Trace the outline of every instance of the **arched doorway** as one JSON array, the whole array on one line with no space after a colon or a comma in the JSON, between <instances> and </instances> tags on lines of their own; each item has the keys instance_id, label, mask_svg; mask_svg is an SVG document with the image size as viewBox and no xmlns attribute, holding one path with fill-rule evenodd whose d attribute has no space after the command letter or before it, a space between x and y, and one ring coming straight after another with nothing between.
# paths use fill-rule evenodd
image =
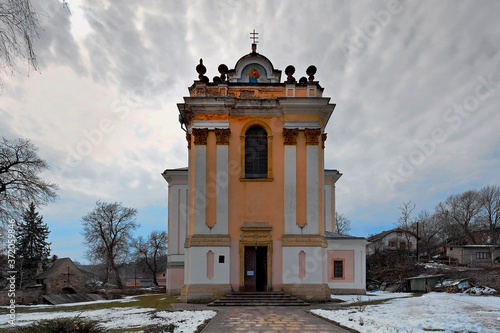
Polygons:
<instances>
[{"instance_id":1,"label":"arched doorway","mask_svg":"<svg viewBox=\"0 0 500 333\"><path fill-rule=\"evenodd\" d=\"M72 288L70 287L66 287L62 289L62 293L65 294L74 294L78 293Z\"/></svg>"}]
</instances>

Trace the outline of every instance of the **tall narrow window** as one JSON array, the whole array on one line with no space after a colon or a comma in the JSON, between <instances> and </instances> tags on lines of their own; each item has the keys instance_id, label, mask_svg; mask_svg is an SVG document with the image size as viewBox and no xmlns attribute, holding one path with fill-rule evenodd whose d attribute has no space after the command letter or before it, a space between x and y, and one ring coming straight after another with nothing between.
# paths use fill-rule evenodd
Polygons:
<instances>
[{"instance_id":1,"label":"tall narrow window","mask_svg":"<svg viewBox=\"0 0 500 333\"><path fill-rule=\"evenodd\" d=\"M338 259L333 261L333 278L336 279L340 279L344 278L344 260L340 259Z\"/></svg>"},{"instance_id":2,"label":"tall narrow window","mask_svg":"<svg viewBox=\"0 0 500 333\"><path fill-rule=\"evenodd\" d=\"M264 128L257 126L252 126L245 132L245 178L268 178L268 146L267 133Z\"/></svg>"}]
</instances>

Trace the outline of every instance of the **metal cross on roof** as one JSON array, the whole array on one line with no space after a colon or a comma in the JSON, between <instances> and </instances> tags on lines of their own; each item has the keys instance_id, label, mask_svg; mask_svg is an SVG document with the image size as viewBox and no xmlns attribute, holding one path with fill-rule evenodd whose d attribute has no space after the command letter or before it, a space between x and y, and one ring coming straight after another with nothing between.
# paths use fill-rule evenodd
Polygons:
<instances>
[{"instance_id":1,"label":"metal cross on roof","mask_svg":"<svg viewBox=\"0 0 500 333\"><path fill-rule=\"evenodd\" d=\"M252 39L253 39L253 44L256 44L258 41L257 42L258 36L255 36L259 34L255 32L255 29L252 30L254 31L249 34L253 35L249 38Z\"/></svg>"}]
</instances>

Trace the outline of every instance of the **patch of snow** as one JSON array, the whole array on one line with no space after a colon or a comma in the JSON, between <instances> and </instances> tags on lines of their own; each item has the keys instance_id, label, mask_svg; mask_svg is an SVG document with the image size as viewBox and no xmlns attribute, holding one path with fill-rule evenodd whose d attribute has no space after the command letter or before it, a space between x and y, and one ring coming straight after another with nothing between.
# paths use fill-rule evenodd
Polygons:
<instances>
[{"instance_id":1,"label":"patch of snow","mask_svg":"<svg viewBox=\"0 0 500 333\"><path fill-rule=\"evenodd\" d=\"M35 305L16 305L16 307L39 308L50 308L67 307L85 305L103 303L110 303L114 302L119 303L124 303L134 301L134 299L138 296L127 296L120 299L90 301L86 302L69 303L54 305L41 304ZM6 306L1 306L0 308L9 308Z\"/></svg>"},{"instance_id":2,"label":"patch of snow","mask_svg":"<svg viewBox=\"0 0 500 333\"><path fill-rule=\"evenodd\" d=\"M487 287L472 287L465 291L464 293L468 294L479 295L489 295L496 294L497 292L495 289Z\"/></svg>"},{"instance_id":3,"label":"patch of snow","mask_svg":"<svg viewBox=\"0 0 500 333\"><path fill-rule=\"evenodd\" d=\"M449 332L467 332L498 333L500 325L500 297L488 296L479 297L462 294L434 293L429 293L418 297L390 299L383 304L365 306L364 311L360 311L355 307L337 310L311 310L311 312L363 333L404 332L422 333L434 330ZM352 294L351 298L358 297Z\"/></svg>"},{"instance_id":4,"label":"patch of snow","mask_svg":"<svg viewBox=\"0 0 500 333\"><path fill-rule=\"evenodd\" d=\"M26 326L34 322L47 319L79 317L85 319L98 321L102 327L109 329L119 329L138 328L156 325L167 325L172 324L177 325L174 332L181 333L194 332L205 320L213 318L217 313L211 310L197 311L167 311L155 312L155 308L127 307L117 307L105 309L77 311L67 311L43 312L48 306L35 306L35 308L40 308L41 312L17 313L15 324L18 327ZM8 323L1 323L0 328L10 326Z\"/></svg>"},{"instance_id":5,"label":"patch of snow","mask_svg":"<svg viewBox=\"0 0 500 333\"><path fill-rule=\"evenodd\" d=\"M174 333L185 333L192 332L196 331L197 327L203 323L206 320L213 318L218 312L212 310L198 311L187 311L181 311L171 312L167 311L157 312L155 315L168 321L168 323L172 323L177 326L174 331Z\"/></svg>"},{"instance_id":6,"label":"patch of snow","mask_svg":"<svg viewBox=\"0 0 500 333\"><path fill-rule=\"evenodd\" d=\"M344 302L343 304L348 304L357 303L361 300L363 302L381 300L386 299L399 298L410 297L414 295L411 293L394 293L383 291L373 291L371 292L367 292L366 295L331 295L331 299L335 299L340 300Z\"/></svg>"}]
</instances>

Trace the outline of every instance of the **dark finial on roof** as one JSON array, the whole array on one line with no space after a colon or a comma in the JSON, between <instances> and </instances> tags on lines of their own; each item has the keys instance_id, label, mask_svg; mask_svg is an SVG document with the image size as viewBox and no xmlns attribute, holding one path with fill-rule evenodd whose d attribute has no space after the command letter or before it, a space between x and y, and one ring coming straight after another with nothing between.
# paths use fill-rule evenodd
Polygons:
<instances>
[{"instance_id":1,"label":"dark finial on roof","mask_svg":"<svg viewBox=\"0 0 500 333\"><path fill-rule=\"evenodd\" d=\"M306 84L307 82L307 78L306 77L302 77L299 79L299 83L302 84Z\"/></svg>"},{"instance_id":2,"label":"dark finial on roof","mask_svg":"<svg viewBox=\"0 0 500 333\"><path fill-rule=\"evenodd\" d=\"M307 68L306 73L309 77L309 80L310 82L314 81L314 76L317 70L317 68L313 65L312 65Z\"/></svg>"},{"instance_id":3,"label":"dark finial on roof","mask_svg":"<svg viewBox=\"0 0 500 333\"><path fill-rule=\"evenodd\" d=\"M229 70L226 64L221 64L218 66L218 70L221 75L220 74L220 78L222 82L226 81L226 74L227 74ZM215 83L215 80L214 81Z\"/></svg>"},{"instance_id":4,"label":"dark finial on roof","mask_svg":"<svg viewBox=\"0 0 500 333\"><path fill-rule=\"evenodd\" d=\"M206 74L206 68L203 64L203 61L200 57L200 63L196 66L196 70L199 75L198 77L200 81L207 83L209 82L209 81L208 77L204 76L205 72Z\"/></svg>"},{"instance_id":5,"label":"dark finial on roof","mask_svg":"<svg viewBox=\"0 0 500 333\"><path fill-rule=\"evenodd\" d=\"M285 74L287 75L287 79L286 83L295 83L296 81L294 77L291 75L293 75L295 71L295 67L291 65L290 65L285 68Z\"/></svg>"}]
</instances>

